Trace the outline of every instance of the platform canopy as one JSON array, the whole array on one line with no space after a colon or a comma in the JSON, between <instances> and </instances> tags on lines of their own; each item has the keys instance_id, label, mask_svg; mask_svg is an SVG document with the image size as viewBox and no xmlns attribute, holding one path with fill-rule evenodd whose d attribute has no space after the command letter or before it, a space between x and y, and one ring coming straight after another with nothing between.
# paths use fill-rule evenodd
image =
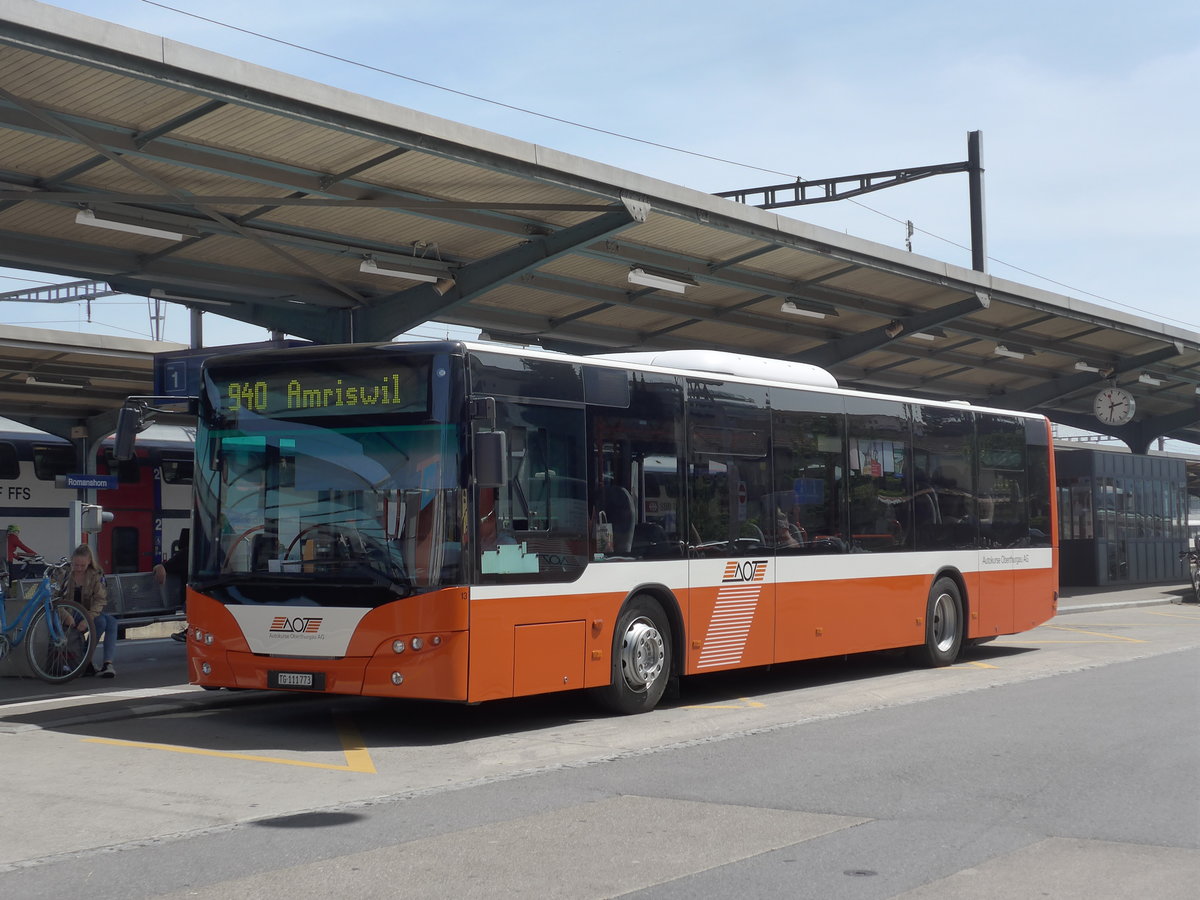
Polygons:
<instances>
[{"instance_id":1,"label":"platform canopy","mask_svg":"<svg viewBox=\"0 0 1200 900\"><path fill-rule=\"evenodd\" d=\"M115 412L128 396L151 394L154 386L154 360L158 353L187 349L181 344L17 326L0 325L0 414L66 438L72 437L74 427L87 426L89 440L103 438L115 424Z\"/></svg>"},{"instance_id":2,"label":"platform canopy","mask_svg":"<svg viewBox=\"0 0 1200 900\"><path fill-rule=\"evenodd\" d=\"M643 349L710 348L817 364L830 370L844 386L1045 412L1057 422L1113 433L1140 451L1162 434L1200 443L1200 334L808 225L803 221L462 125L28 0L7 0L0 22L0 265L107 281L114 290L159 298L321 342L378 341L430 320L480 328L493 338L584 352ZM1138 414L1130 425L1104 427L1091 414L1097 391L1115 382L1135 394Z\"/></svg>"}]
</instances>

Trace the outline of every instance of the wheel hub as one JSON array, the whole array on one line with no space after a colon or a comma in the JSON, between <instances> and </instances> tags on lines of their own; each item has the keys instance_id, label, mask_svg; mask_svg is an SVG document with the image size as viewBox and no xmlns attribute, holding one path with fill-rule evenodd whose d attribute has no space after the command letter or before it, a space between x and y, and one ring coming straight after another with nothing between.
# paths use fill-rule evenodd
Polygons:
<instances>
[{"instance_id":1,"label":"wheel hub","mask_svg":"<svg viewBox=\"0 0 1200 900\"><path fill-rule=\"evenodd\" d=\"M628 686L635 691L645 691L661 674L665 661L665 648L662 636L652 623L645 619L638 619L631 623L625 634L622 644L620 661L623 676Z\"/></svg>"},{"instance_id":2,"label":"wheel hub","mask_svg":"<svg viewBox=\"0 0 1200 900\"><path fill-rule=\"evenodd\" d=\"M938 650L944 652L948 651L954 642L958 626L956 605L952 597L946 593L942 593L936 599L933 606L932 634Z\"/></svg>"}]
</instances>

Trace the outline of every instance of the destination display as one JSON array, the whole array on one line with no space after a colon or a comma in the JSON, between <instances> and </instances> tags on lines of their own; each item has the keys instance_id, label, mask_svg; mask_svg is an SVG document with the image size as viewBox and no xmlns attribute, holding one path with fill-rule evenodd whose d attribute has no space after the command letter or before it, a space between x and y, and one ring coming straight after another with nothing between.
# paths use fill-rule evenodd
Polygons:
<instances>
[{"instance_id":1,"label":"destination display","mask_svg":"<svg viewBox=\"0 0 1200 900\"><path fill-rule=\"evenodd\" d=\"M217 371L209 376L209 400L220 415L236 419L249 413L272 418L285 418L343 414L421 412L428 408L428 365L397 365L352 372L342 370L328 373L298 372L292 369L265 369L239 372Z\"/></svg>"}]
</instances>

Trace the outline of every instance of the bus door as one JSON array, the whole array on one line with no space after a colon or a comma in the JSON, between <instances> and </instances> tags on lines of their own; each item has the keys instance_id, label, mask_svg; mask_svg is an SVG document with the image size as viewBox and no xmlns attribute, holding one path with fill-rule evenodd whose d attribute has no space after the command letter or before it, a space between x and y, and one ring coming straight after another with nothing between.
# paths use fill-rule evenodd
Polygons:
<instances>
[{"instance_id":1,"label":"bus door","mask_svg":"<svg viewBox=\"0 0 1200 900\"><path fill-rule=\"evenodd\" d=\"M992 416L978 420L978 475L977 482L981 548L980 558L979 637L1014 632L1018 571L1028 558L1029 526L1026 498L1027 485L1024 423L1020 419Z\"/></svg>"},{"instance_id":2,"label":"bus door","mask_svg":"<svg viewBox=\"0 0 1200 900\"><path fill-rule=\"evenodd\" d=\"M688 469L688 539L690 591L687 673L773 663L776 601L775 549L772 540L775 528L769 461L769 425L764 389L743 385L690 382Z\"/></svg>"}]
</instances>

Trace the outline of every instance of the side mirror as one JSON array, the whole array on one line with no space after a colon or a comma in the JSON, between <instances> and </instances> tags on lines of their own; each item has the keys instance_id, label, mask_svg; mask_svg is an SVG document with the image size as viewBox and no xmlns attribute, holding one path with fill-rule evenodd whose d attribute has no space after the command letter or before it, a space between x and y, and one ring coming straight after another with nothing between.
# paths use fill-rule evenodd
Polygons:
<instances>
[{"instance_id":1,"label":"side mirror","mask_svg":"<svg viewBox=\"0 0 1200 900\"><path fill-rule=\"evenodd\" d=\"M475 433L473 448L475 481L478 487L497 488L504 486L508 483L506 437L503 431L481 431Z\"/></svg>"},{"instance_id":2,"label":"side mirror","mask_svg":"<svg viewBox=\"0 0 1200 900\"><path fill-rule=\"evenodd\" d=\"M133 458L136 436L143 428L141 407L125 405L119 410L116 430L114 440L114 456L119 461L127 461Z\"/></svg>"}]
</instances>

